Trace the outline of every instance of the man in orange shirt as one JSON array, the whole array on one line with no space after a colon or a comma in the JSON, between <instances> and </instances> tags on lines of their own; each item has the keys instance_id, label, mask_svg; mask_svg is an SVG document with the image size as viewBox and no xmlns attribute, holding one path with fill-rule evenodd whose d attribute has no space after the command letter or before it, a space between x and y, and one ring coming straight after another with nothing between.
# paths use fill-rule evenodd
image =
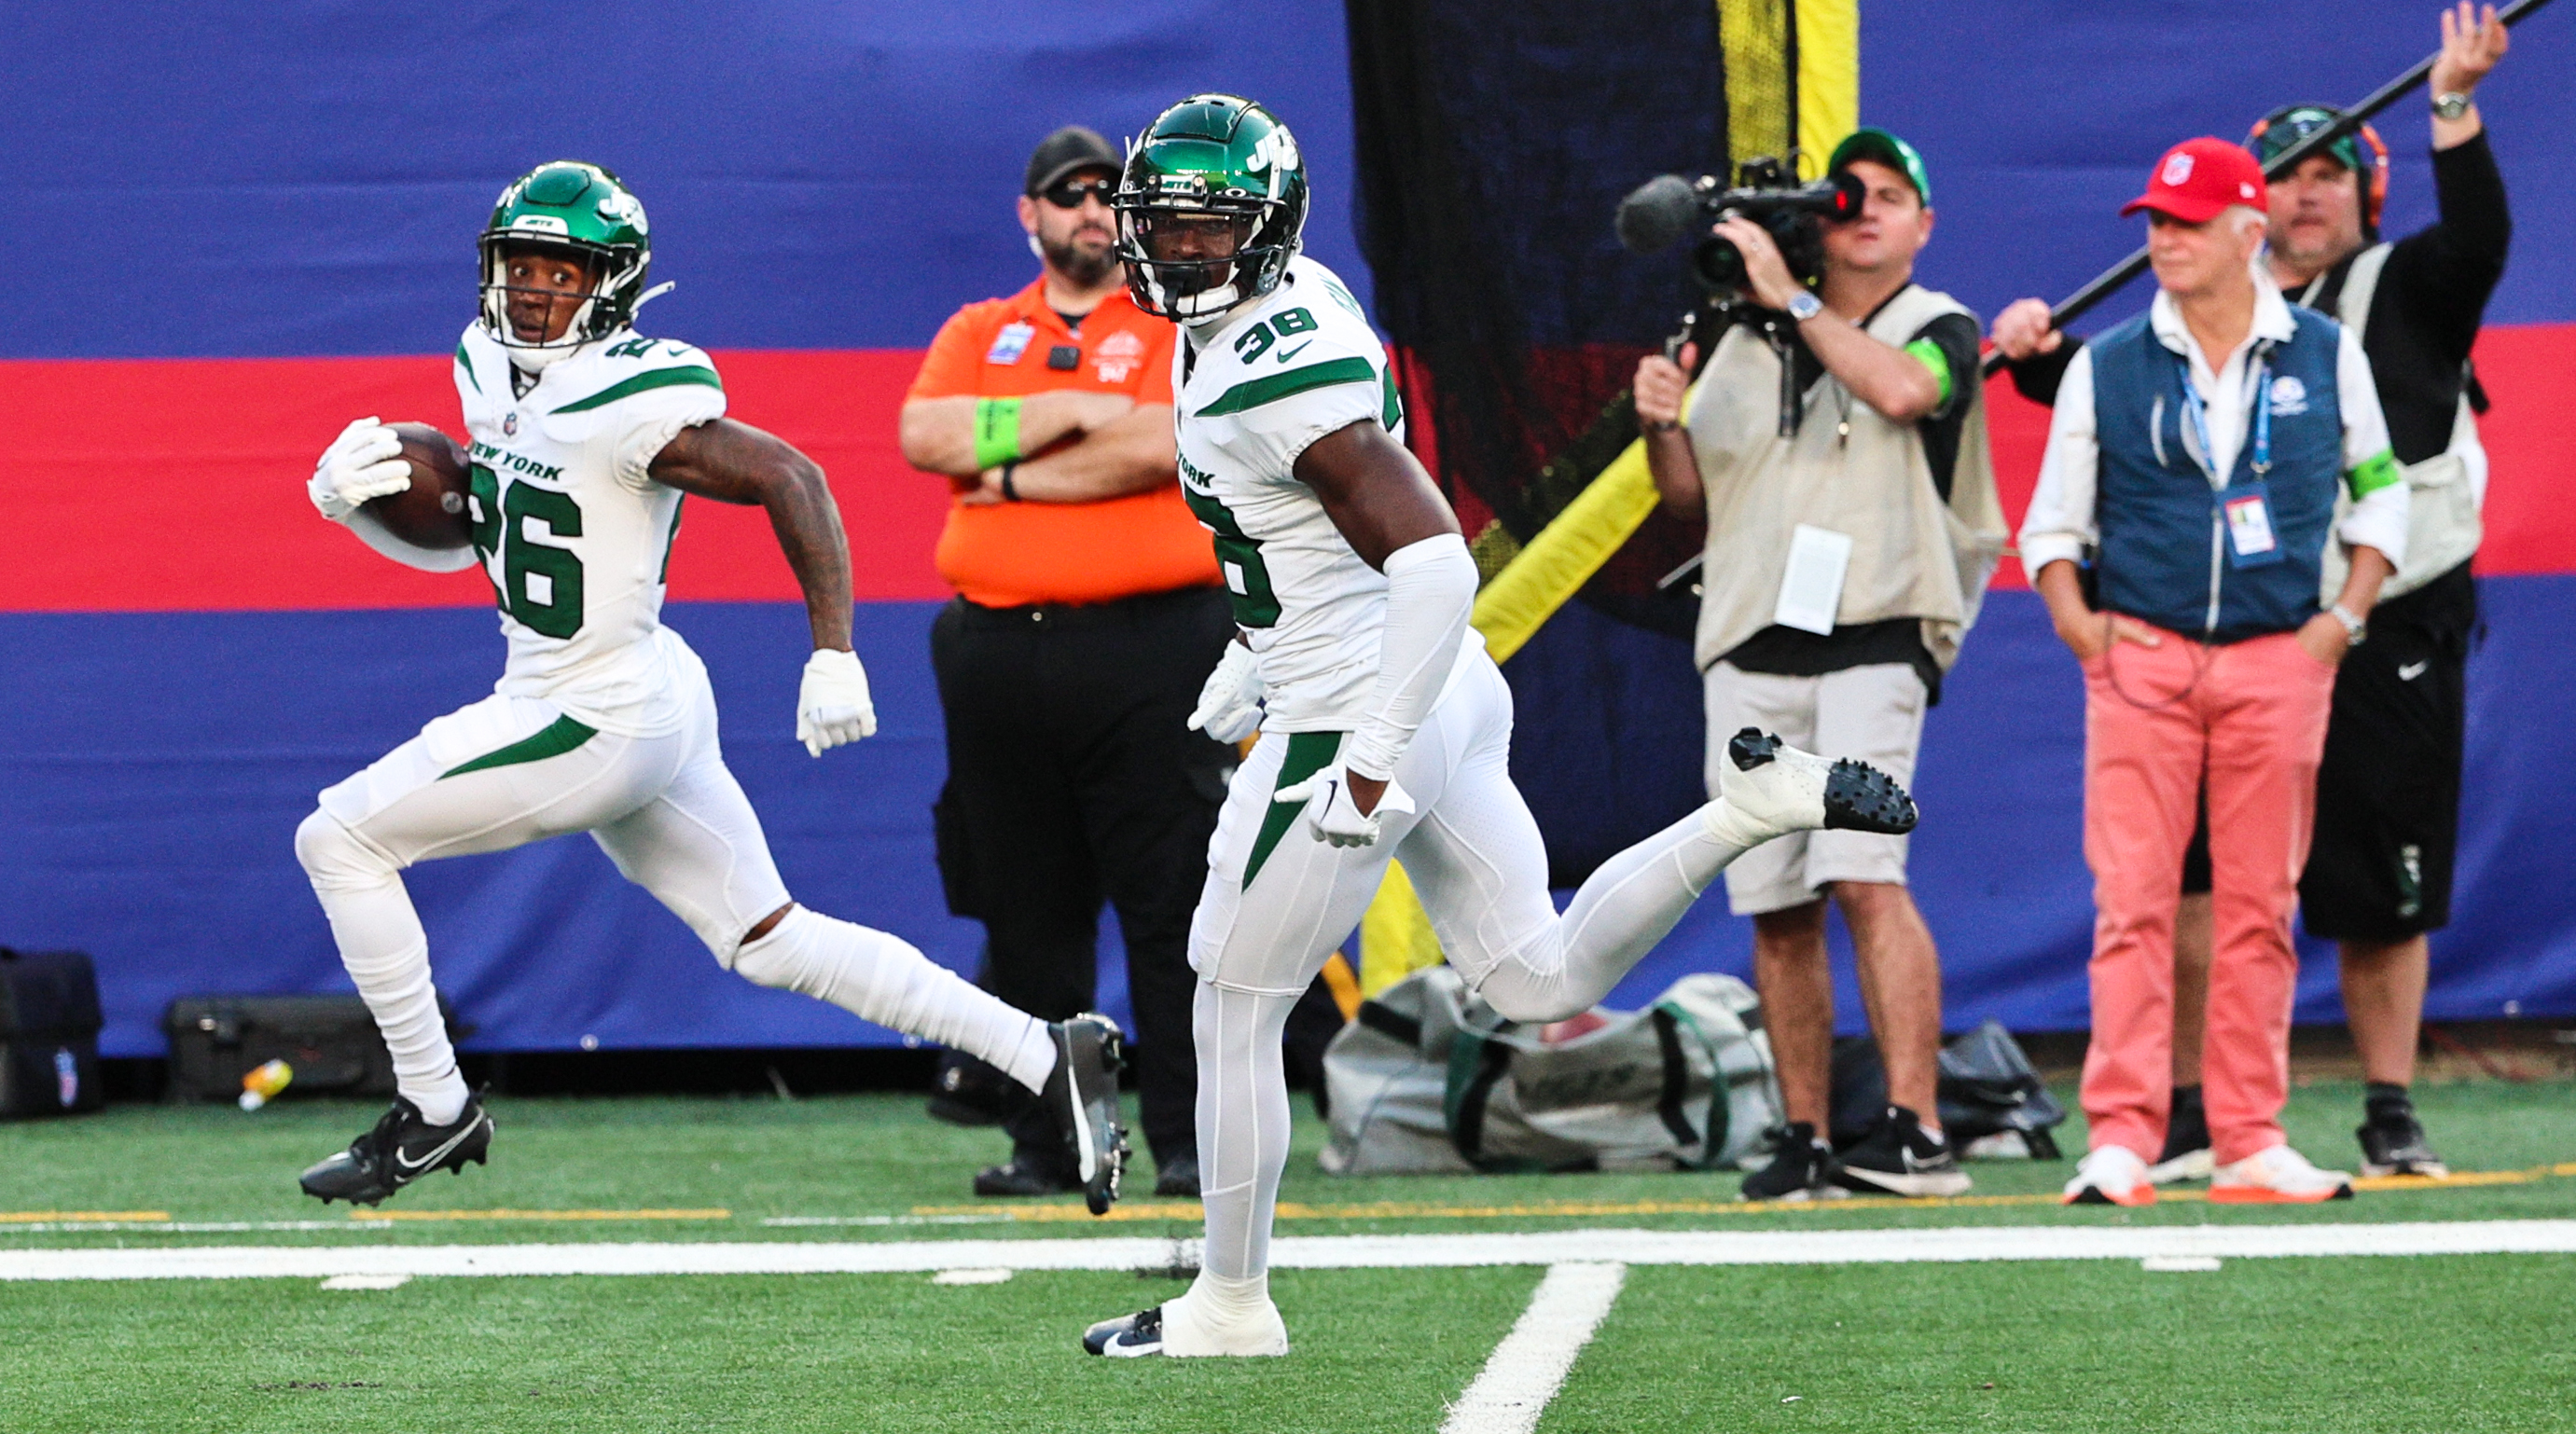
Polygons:
<instances>
[{"instance_id":1,"label":"man in orange shirt","mask_svg":"<svg viewBox=\"0 0 2576 1434\"><path fill-rule=\"evenodd\" d=\"M1098 133L1071 126L1047 137L1031 159L1017 212L1043 270L1025 290L961 309L936 336L901 412L901 446L909 463L948 479L955 497L935 557L957 594L933 624L932 651L945 717L950 774L938 808L940 865L951 909L986 924L988 989L1044 1020L1072 1016L1094 1001L1096 928L1103 900L1115 905L1126 944L1144 1132L1158 1164L1157 1195L1198 1194L1188 931L1233 750L1187 729L1186 720L1233 630L1210 543L1177 488L1171 382L1174 327L1135 308L1114 252L1113 194L1121 161ZM1012 1117L1013 1159L975 1178L981 1195L1045 1194L1078 1187L1051 1127L1025 1113Z\"/></svg>"}]
</instances>

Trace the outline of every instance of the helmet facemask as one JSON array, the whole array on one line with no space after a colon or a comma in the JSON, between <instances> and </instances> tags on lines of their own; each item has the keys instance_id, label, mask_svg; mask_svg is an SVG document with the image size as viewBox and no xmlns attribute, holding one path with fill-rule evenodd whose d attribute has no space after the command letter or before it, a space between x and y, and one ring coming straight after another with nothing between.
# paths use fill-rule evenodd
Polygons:
<instances>
[{"instance_id":1,"label":"helmet facemask","mask_svg":"<svg viewBox=\"0 0 2576 1434\"><path fill-rule=\"evenodd\" d=\"M618 273L614 255L602 246L574 243L540 244L506 234L485 236L481 244L483 279L481 290L483 327L520 368L535 371L623 324L603 328L599 322L608 301L622 284L633 284L635 275ZM551 339L532 342L519 338L508 315L513 294L533 295L547 302L549 323L575 295L542 286L512 286L507 272L512 256L533 253L578 257L590 276L560 334Z\"/></svg>"},{"instance_id":2,"label":"helmet facemask","mask_svg":"<svg viewBox=\"0 0 2576 1434\"><path fill-rule=\"evenodd\" d=\"M1183 322L1214 317L1272 286L1258 284L1259 275L1286 265L1278 245L1258 242L1264 216L1257 207L1120 206L1118 251L1129 272L1132 297L1149 313Z\"/></svg>"},{"instance_id":3,"label":"helmet facemask","mask_svg":"<svg viewBox=\"0 0 2576 1434\"><path fill-rule=\"evenodd\" d=\"M1239 96L1195 95L1165 111L1131 146L1114 203L1119 219L1118 255L1126 266L1131 298L1146 312L1183 322L1204 322L1278 288L1299 248L1309 198L1296 142L1273 115Z\"/></svg>"}]
</instances>

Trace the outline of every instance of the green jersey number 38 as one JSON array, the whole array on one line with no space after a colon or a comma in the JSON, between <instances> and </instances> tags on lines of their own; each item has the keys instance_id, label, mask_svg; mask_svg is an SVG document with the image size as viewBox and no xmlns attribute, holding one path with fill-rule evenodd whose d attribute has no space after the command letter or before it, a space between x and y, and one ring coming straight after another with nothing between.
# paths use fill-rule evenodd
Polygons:
<instances>
[{"instance_id":1,"label":"green jersey number 38","mask_svg":"<svg viewBox=\"0 0 2576 1434\"><path fill-rule=\"evenodd\" d=\"M553 538L573 538L583 534L582 512L568 494L514 482L505 485L493 469L476 463L469 470L473 545L490 575L493 556L501 558L501 574L494 582L499 607L525 626L550 638L569 639L579 631L584 621L584 574L580 558L568 549L533 539L526 528L529 517L543 522Z\"/></svg>"}]
</instances>

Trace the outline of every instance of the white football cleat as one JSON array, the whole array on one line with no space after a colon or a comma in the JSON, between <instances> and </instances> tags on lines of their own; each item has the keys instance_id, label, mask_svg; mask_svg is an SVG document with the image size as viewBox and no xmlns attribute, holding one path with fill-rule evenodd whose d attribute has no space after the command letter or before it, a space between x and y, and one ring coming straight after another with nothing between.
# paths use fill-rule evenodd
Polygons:
<instances>
[{"instance_id":1,"label":"white football cleat","mask_svg":"<svg viewBox=\"0 0 2576 1434\"><path fill-rule=\"evenodd\" d=\"M2346 1172L2319 1169L2286 1143L2267 1148L2242 1160L2215 1169L2208 1197L2214 1203L2314 1203L2354 1197L2352 1177Z\"/></svg>"},{"instance_id":2,"label":"white football cleat","mask_svg":"<svg viewBox=\"0 0 2576 1434\"><path fill-rule=\"evenodd\" d=\"M1729 739L1726 759L1719 764L1719 800L1702 809L1705 823L1717 839L1748 848L1784 834L1822 828L1900 835L1910 832L1918 822L1917 806L1900 782L1866 763L1851 759L1832 759L1804 752L1757 728L1746 727Z\"/></svg>"},{"instance_id":3,"label":"white football cleat","mask_svg":"<svg viewBox=\"0 0 2576 1434\"><path fill-rule=\"evenodd\" d=\"M2080 1162L2075 1175L2064 1188L2062 1204L2109 1204L2129 1207L2155 1204L2158 1198L2144 1159L2124 1146L2108 1145L2090 1151Z\"/></svg>"},{"instance_id":4,"label":"white football cleat","mask_svg":"<svg viewBox=\"0 0 2576 1434\"><path fill-rule=\"evenodd\" d=\"M1093 1325L1082 1340L1087 1353L1112 1357L1138 1357L1158 1354L1170 1357L1279 1357L1289 1353L1289 1342L1276 1305L1265 1298L1258 1312L1234 1318L1223 1329L1207 1330L1198 1317L1192 1295L1185 1294L1155 1308Z\"/></svg>"}]
</instances>

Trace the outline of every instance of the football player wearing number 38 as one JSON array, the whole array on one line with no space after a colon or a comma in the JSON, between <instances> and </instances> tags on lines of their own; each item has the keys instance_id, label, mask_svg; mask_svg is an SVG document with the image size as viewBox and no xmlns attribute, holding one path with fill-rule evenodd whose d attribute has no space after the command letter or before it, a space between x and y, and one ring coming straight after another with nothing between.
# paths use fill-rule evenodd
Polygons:
<instances>
[{"instance_id":1,"label":"football player wearing number 38","mask_svg":"<svg viewBox=\"0 0 2576 1434\"><path fill-rule=\"evenodd\" d=\"M1813 758L1749 727L1735 739L1716 801L1604 863L1560 917L1549 899L1543 838L1508 774L1511 692L1467 622L1478 579L1450 507L1402 442L1403 418L1383 347L1336 276L1298 254L1308 180L1289 130L1261 106L1230 95L1198 95L1164 112L1132 147L1116 202L1133 298L1184 326L1174 359L1179 471L1187 501L1212 533L1244 651L1218 666L1194 722L1218 737L1261 736L1228 789L1191 933L1204 1239L1202 1271L1188 1293L1159 1307L1092 1326L1084 1348L1106 1355L1284 1355L1289 1342L1266 1285L1268 1242L1290 1129L1279 1042L1289 1012L1400 857L1424 900L1447 957L1474 991L1512 1021L1560 1020L1601 1000L1741 852L1788 832L1833 826L1901 833L1914 825L1914 804L1897 783L1862 764Z\"/></svg>"},{"instance_id":2,"label":"football player wearing number 38","mask_svg":"<svg viewBox=\"0 0 2576 1434\"><path fill-rule=\"evenodd\" d=\"M684 494L765 508L806 598L814 645L800 692L796 734L814 756L876 729L865 675L851 647L851 572L838 511L820 468L776 437L725 418L726 398L710 359L694 347L633 332L651 255L643 206L615 176L593 165L554 161L511 184L482 235L482 313L459 342L453 366L469 439L471 547L433 551L399 539L363 505L411 483L395 434L371 418L354 422L324 454L309 487L317 508L389 558L429 571L482 567L496 590L509 661L493 695L436 720L373 765L323 792L295 841L346 965L388 1041L400 1091L389 1113L348 1148L303 1172L302 1188L319 1198L377 1203L420 1175L485 1159L494 1123L459 1075L433 996L425 935L399 874L418 860L506 849L586 830L619 867L686 922L724 966L759 984L797 990L899 1031L973 1052L1038 1093L1057 1118L1095 1214L1115 1199L1124 1151L1114 1105L1121 1033L1102 1017L1044 1024L976 989L898 937L802 909L788 897L752 807L720 756L716 710L704 666L658 615Z\"/></svg>"}]
</instances>

